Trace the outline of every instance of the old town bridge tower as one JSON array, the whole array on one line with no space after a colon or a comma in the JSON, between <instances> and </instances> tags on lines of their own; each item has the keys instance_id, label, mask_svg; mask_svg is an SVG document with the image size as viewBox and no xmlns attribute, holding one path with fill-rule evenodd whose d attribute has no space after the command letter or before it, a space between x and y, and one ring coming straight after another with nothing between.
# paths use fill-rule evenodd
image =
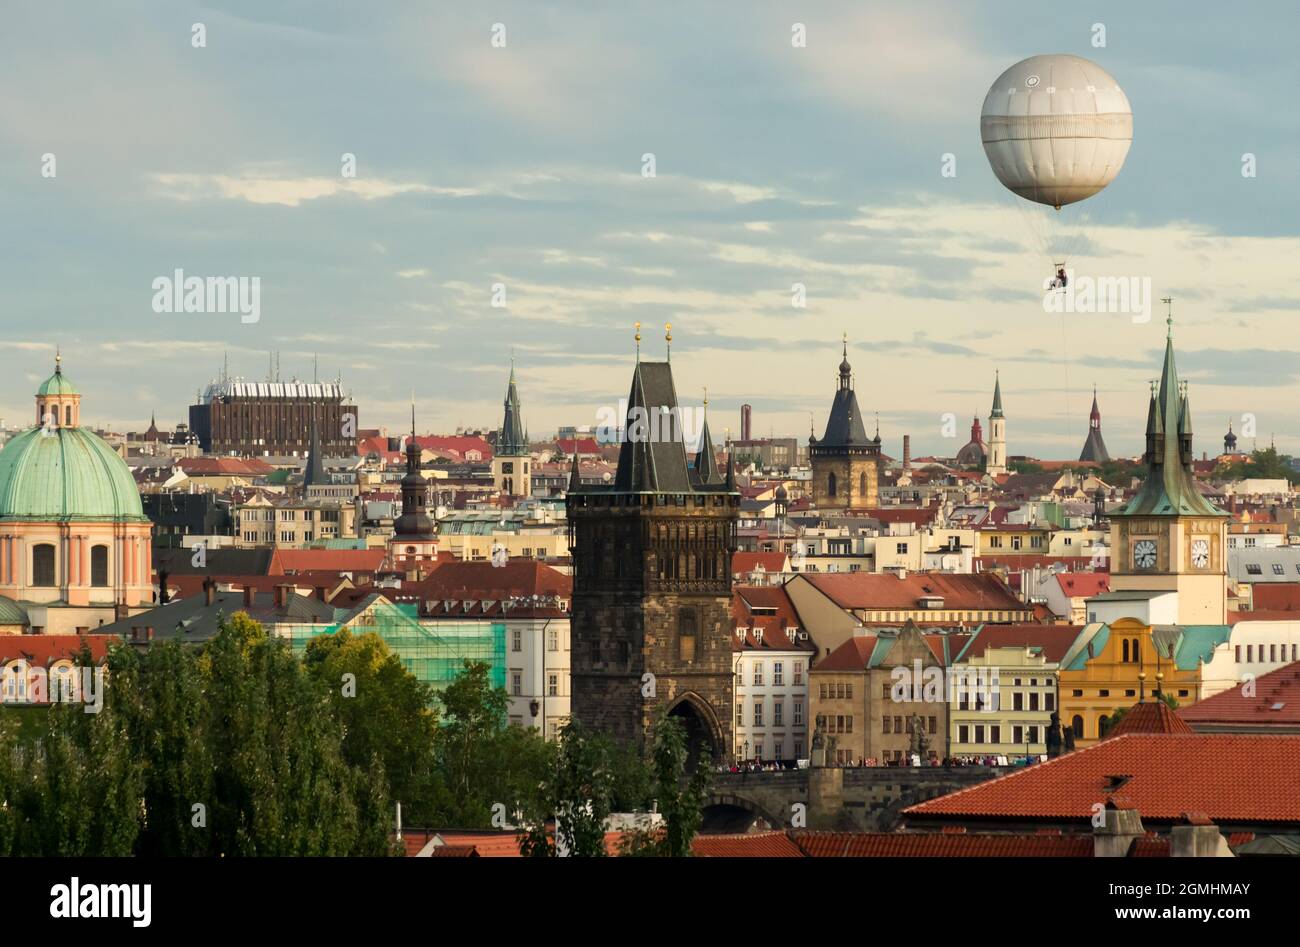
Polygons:
<instances>
[{"instance_id":1,"label":"old town bridge tower","mask_svg":"<svg viewBox=\"0 0 1300 947\"><path fill-rule=\"evenodd\" d=\"M734 697L731 650L731 557L735 548L740 499L730 462L720 472L705 420L695 462L688 463L670 362L637 362L629 395L617 472L611 483L582 485L575 456L567 497L569 537L574 569L571 628L572 716L589 729L600 731L647 752L656 716L662 709L682 720L690 740L693 759L729 759L733 752L730 715Z\"/></svg>"}]
</instances>

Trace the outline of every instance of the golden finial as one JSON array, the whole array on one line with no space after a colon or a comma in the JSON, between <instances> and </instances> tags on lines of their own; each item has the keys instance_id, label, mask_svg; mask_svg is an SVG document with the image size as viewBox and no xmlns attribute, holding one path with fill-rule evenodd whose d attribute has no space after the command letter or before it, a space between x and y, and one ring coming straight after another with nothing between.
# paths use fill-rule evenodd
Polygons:
<instances>
[{"instance_id":1,"label":"golden finial","mask_svg":"<svg viewBox=\"0 0 1300 947\"><path fill-rule=\"evenodd\" d=\"M634 340L635 338L636 348L637 360L639 363L639 353L641 337L640 333L641 323L638 321L634 323L635 332Z\"/></svg>"},{"instance_id":2,"label":"golden finial","mask_svg":"<svg viewBox=\"0 0 1300 947\"><path fill-rule=\"evenodd\" d=\"M704 395L703 400L703 405L706 418L707 416L707 408L709 403L708 398L708 391L707 386L704 386L703 391Z\"/></svg>"},{"instance_id":3,"label":"golden finial","mask_svg":"<svg viewBox=\"0 0 1300 947\"><path fill-rule=\"evenodd\" d=\"M671 345L672 337L671 333L672 323L666 323L665 326L666 352L669 361L670 359Z\"/></svg>"},{"instance_id":4,"label":"golden finial","mask_svg":"<svg viewBox=\"0 0 1300 947\"><path fill-rule=\"evenodd\" d=\"M61 353L60 349L56 345L56 374L61 372Z\"/></svg>"}]
</instances>

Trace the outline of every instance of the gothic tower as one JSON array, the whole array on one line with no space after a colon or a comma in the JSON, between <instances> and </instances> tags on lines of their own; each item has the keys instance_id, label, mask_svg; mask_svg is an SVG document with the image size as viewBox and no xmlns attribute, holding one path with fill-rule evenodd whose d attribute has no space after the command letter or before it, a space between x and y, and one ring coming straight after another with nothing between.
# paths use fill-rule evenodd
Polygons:
<instances>
[{"instance_id":1,"label":"gothic tower","mask_svg":"<svg viewBox=\"0 0 1300 947\"><path fill-rule=\"evenodd\" d=\"M412 430L406 446L406 471L401 481L402 513L394 520L394 534L389 542L389 556L395 568L408 572L430 571L437 557L437 544L436 525L428 514L428 482L420 472L421 450L416 440L414 408L412 404Z\"/></svg>"},{"instance_id":2,"label":"gothic tower","mask_svg":"<svg viewBox=\"0 0 1300 947\"><path fill-rule=\"evenodd\" d=\"M1172 319L1170 315L1163 369L1158 389L1152 384L1146 433L1146 474L1142 487L1123 510L1111 514L1111 592L1153 591L1177 593L1177 624L1222 624L1226 622L1226 544L1227 514L1202 495L1193 478L1192 422L1186 384L1178 381L1172 342Z\"/></svg>"},{"instance_id":3,"label":"gothic tower","mask_svg":"<svg viewBox=\"0 0 1300 947\"><path fill-rule=\"evenodd\" d=\"M1101 464L1109 462L1110 458L1101 433L1101 418L1097 400L1096 389L1094 385L1094 396L1089 421L1089 432L1079 459L1082 462L1091 462Z\"/></svg>"},{"instance_id":4,"label":"gothic tower","mask_svg":"<svg viewBox=\"0 0 1300 947\"><path fill-rule=\"evenodd\" d=\"M731 759L733 752L731 718L734 696L731 650L731 556L735 548L740 499L730 461L725 473L718 472L706 426L695 467L688 466L670 363L637 362L633 376L616 476L608 485L582 485L575 456L566 502L574 570L572 606L572 715L583 724L647 751L656 715L662 709L682 720L691 742L693 758Z\"/></svg>"},{"instance_id":5,"label":"gothic tower","mask_svg":"<svg viewBox=\"0 0 1300 947\"><path fill-rule=\"evenodd\" d=\"M989 421L990 434L986 472L991 475L996 476L1008 473L1007 460L1005 419L1000 388L1000 376L995 373L995 391Z\"/></svg>"},{"instance_id":6,"label":"gothic tower","mask_svg":"<svg viewBox=\"0 0 1300 947\"><path fill-rule=\"evenodd\" d=\"M845 336L842 361L839 367L838 383L824 435L820 440L810 435L813 499L819 511L874 507L878 505L881 456L881 441L878 429L874 438L867 437L853 386L851 366L847 359L847 340Z\"/></svg>"},{"instance_id":7,"label":"gothic tower","mask_svg":"<svg viewBox=\"0 0 1300 947\"><path fill-rule=\"evenodd\" d=\"M523 426L513 363L513 359L504 406L504 416L493 457L492 468L495 488L504 496L515 497L528 497L531 493L530 455Z\"/></svg>"}]
</instances>

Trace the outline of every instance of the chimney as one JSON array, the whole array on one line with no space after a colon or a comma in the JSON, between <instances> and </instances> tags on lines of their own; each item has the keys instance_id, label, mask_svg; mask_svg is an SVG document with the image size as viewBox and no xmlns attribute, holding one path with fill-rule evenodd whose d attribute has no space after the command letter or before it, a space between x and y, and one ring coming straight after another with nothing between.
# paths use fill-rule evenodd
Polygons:
<instances>
[{"instance_id":1,"label":"chimney","mask_svg":"<svg viewBox=\"0 0 1300 947\"><path fill-rule=\"evenodd\" d=\"M145 636L147 641L152 641L154 638L154 628L151 626L147 626L145 629Z\"/></svg>"},{"instance_id":2,"label":"chimney","mask_svg":"<svg viewBox=\"0 0 1300 947\"><path fill-rule=\"evenodd\" d=\"M117 602L114 607L114 618L115 622L123 621L129 617L129 611L127 605L123 602Z\"/></svg>"},{"instance_id":3,"label":"chimney","mask_svg":"<svg viewBox=\"0 0 1300 947\"><path fill-rule=\"evenodd\" d=\"M1202 812L1184 812L1181 817L1180 822L1172 827L1170 837L1170 857L1234 857L1226 841L1214 823Z\"/></svg>"},{"instance_id":4,"label":"chimney","mask_svg":"<svg viewBox=\"0 0 1300 947\"><path fill-rule=\"evenodd\" d=\"M214 598L216 587L215 581L209 575L203 582L203 588L206 607L211 607L214 603Z\"/></svg>"},{"instance_id":5,"label":"chimney","mask_svg":"<svg viewBox=\"0 0 1300 947\"><path fill-rule=\"evenodd\" d=\"M903 468L905 471L910 470L911 464L910 434L903 435L903 459L902 457Z\"/></svg>"},{"instance_id":6,"label":"chimney","mask_svg":"<svg viewBox=\"0 0 1300 947\"><path fill-rule=\"evenodd\" d=\"M1094 815L1094 821L1100 816L1100 824L1094 824L1094 857L1127 857L1134 842L1145 835L1139 812L1127 797L1113 797L1106 803L1103 811Z\"/></svg>"},{"instance_id":7,"label":"chimney","mask_svg":"<svg viewBox=\"0 0 1300 947\"><path fill-rule=\"evenodd\" d=\"M245 608L250 608L254 606L255 602L255 597L256 591L254 587L246 584L243 590L244 594L243 598Z\"/></svg>"},{"instance_id":8,"label":"chimney","mask_svg":"<svg viewBox=\"0 0 1300 947\"><path fill-rule=\"evenodd\" d=\"M293 586L289 584L279 584L275 586L275 608L282 609L287 607L289 599Z\"/></svg>"}]
</instances>

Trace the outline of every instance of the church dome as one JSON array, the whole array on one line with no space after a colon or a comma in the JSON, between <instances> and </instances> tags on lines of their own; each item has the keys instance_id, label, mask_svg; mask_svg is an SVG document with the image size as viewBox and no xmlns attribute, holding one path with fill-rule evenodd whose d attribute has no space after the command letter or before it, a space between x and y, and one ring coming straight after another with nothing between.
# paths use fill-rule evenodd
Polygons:
<instances>
[{"instance_id":1,"label":"church dome","mask_svg":"<svg viewBox=\"0 0 1300 947\"><path fill-rule=\"evenodd\" d=\"M58 368L40 387L36 395L38 406L65 404L65 410L42 411L48 422L12 438L0 452L0 520L44 521L149 522L143 513L139 492L128 466L104 440L78 425L74 406L81 396Z\"/></svg>"},{"instance_id":2,"label":"church dome","mask_svg":"<svg viewBox=\"0 0 1300 947\"><path fill-rule=\"evenodd\" d=\"M38 427L13 438L0 453L0 518L42 521L145 521L138 489L127 465L100 437L79 427L48 430Z\"/></svg>"}]
</instances>

